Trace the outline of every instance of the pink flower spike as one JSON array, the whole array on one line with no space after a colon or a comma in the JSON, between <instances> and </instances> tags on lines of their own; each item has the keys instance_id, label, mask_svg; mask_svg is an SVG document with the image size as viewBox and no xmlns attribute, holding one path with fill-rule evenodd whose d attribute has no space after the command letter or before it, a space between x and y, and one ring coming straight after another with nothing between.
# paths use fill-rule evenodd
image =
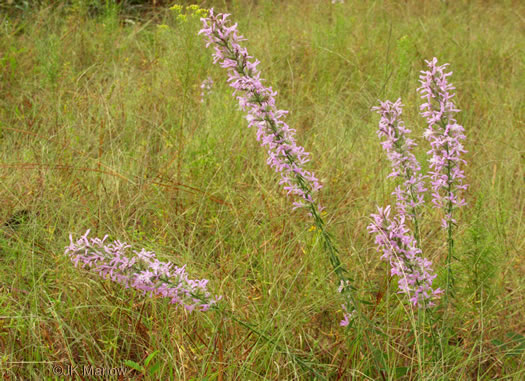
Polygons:
<instances>
[{"instance_id":1,"label":"pink flower spike","mask_svg":"<svg viewBox=\"0 0 525 381\"><path fill-rule=\"evenodd\" d=\"M248 54L246 48L240 46L239 42L246 40L237 31L237 24L232 25L226 20L229 15L221 14L215 15L212 8L207 18L202 18L203 28L198 32L206 37L206 46L214 46L213 62L227 70L228 76L227 82L234 89L233 94L238 101L241 109L247 112L248 127L255 127L257 139L267 151L268 157L268 165L281 175L281 183L289 195L293 195L296 199L293 203L293 209L308 207L318 207L315 195L322 186L314 174L304 169L303 165L308 162L309 153L305 152L304 148L298 145L295 139L295 130L291 129L283 120L288 111L276 109L274 97L278 94L270 87L264 86L257 67L260 62Z\"/></svg>"},{"instance_id":2,"label":"pink flower spike","mask_svg":"<svg viewBox=\"0 0 525 381\"><path fill-rule=\"evenodd\" d=\"M444 209L445 215L442 225L444 229L448 229L450 225L455 223L452 217L452 211L466 204L464 199L458 197L459 190L465 190L468 186L463 183L464 173L460 166L467 163L460 156L466 152L461 141L465 139L464 128L456 122L455 115L459 110L453 102L455 95L451 91L456 88L446 79L453 74L445 71L448 64L437 66L438 58L434 58L427 62L428 71L422 71L420 77L421 86L418 90L425 102L420 106L421 114L427 121L428 127L423 136L430 142L431 148L428 152L431 156L429 160L432 189L433 203L435 207Z\"/></svg>"},{"instance_id":3,"label":"pink flower spike","mask_svg":"<svg viewBox=\"0 0 525 381\"><path fill-rule=\"evenodd\" d=\"M399 292L407 294L411 303L415 306L424 308L428 308L433 304L433 300L439 297L440 289L432 290L432 283L435 276L431 267L432 263L427 259L421 257L421 250L418 248L415 240L405 225L405 215L398 215L393 218L390 217L391 209L389 205L384 208L378 208L378 213L371 215L373 221L367 228L370 234L375 234L375 242L377 246L377 251L382 252L382 259L390 262L391 268L391 275L395 275L400 278L398 282Z\"/></svg>"},{"instance_id":4,"label":"pink flower spike","mask_svg":"<svg viewBox=\"0 0 525 381\"><path fill-rule=\"evenodd\" d=\"M130 256L126 250L132 246L118 241L106 244L107 235L101 240L97 238L88 238L89 230L75 243L70 233L70 245L65 248L65 253L77 268L80 263L85 268L94 272L103 278L108 278L122 285L126 288L132 287L150 296L157 295L171 299L171 303L181 304L190 312L197 307L205 306L202 311L207 310L221 298L212 297L206 287L208 280L190 280L185 271L185 266L177 267L170 263L157 260L154 252L149 252L143 249L139 252L133 251L134 255Z\"/></svg>"},{"instance_id":5,"label":"pink flower spike","mask_svg":"<svg viewBox=\"0 0 525 381\"><path fill-rule=\"evenodd\" d=\"M401 118L403 104L401 102L399 98L394 104L390 101L380 102L380 107L374 107L371 109L381 115L377 134L379 138L384 138L381 144L391 162L392 171L388 177L403 179L403 185L397 187L393 193L397 199L396 208L399 214L406 216L413 220L418 216L417 210L424 202L423 195L426 190L424 186L424 181L425 177L420 173L421 168L419 163L411 151L417 145L414 141L406 136L411 132L405 125Z\"/></svg>"}]
</instances>

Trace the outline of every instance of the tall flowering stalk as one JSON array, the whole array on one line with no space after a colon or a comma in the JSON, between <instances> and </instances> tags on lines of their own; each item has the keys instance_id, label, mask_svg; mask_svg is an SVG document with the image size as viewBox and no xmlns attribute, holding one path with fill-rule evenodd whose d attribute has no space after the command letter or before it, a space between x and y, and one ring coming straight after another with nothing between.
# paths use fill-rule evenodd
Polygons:
<instances>
[{"instance_id":1,"label":"tall flowering stalk","mask_svg":"<svg viewBox=\"0 0 525 381\"><path fill-rule=\"evenodd\" d=\"M424 204L424 194L426 190L424 183L425 176L420 173L421 168L419 163L411 151L416 145L413 139L407 136L411 131L407 128L401 118L403 103L402 105L400 97L396 102L387 101L381 102L379 107L373 107L372 110L376 111L381 116L377 132L378 138L385 138L381 143L382 147L391 163L392 171L387 177L395 178L401 178L403 181L402 185L398 185L393 193L396 197L396 209L400 215L409 217L414 223L415 230L414 235L417 242L419 243L419 223L418 219L420 207Z\"/></svg>"},{"instance_id":2,"label":"tall flowering stalk","mask_svg":"<svg viewBox=\"0 0 525 381\"><path fill-rule=\"evenodd\" d=\"M391 162L392 171L388 177L402 178L402 185L398 185L393 193L396 197L397 216L390 218L391 207L378 208L378 214L372 214L373 221L368 227L369 233L374 234L377 250L383 253L382 259L390 262L391 268L391 275L396 275L400 278L398 285L401 293L407 294L411 303L419 307L428 307L435 305L433 301L441 293L440 289L432 290L432 282L436 275L432 271L430 261L420 256L422 252L420 248L418 215L420 207L424 204L424 177L420 172L421 168L417 160L411 151L416 145L414 141L407 136L410 132L401 119L403 105L399 99L394 103L390 101L380 102L380 107L373 107L381 116L377 133L379 137L384 139L381 144ZM412 234L406 225L407 218L414 223L414 234Z\"/></svg>"},{"instance_id":3,"label":"tall flowering stalk","mask_svg":"<svg viewBox=\"0 0 525 381\"><path fill-rule=\"evenodd\" d=\"M452 280L451 261L453 254L453 229L457 222L452 213L458 208L466 204L464 199L459 196L459 191L467 189L467 185L463 183L464 175L461 165L467 162L460 157L466 152L461 141L465 139L464 128L456 122L455 115L459 111L453 101L455 88L447 79L453 72L446 72L447 64L437 66L437 57L426 62L429 70L421 72L420 79L421 86L418 90L421 96L426 102L420 106L421 114L427 120L427 128L424 135L432 147L427 153L431 156L429 160L432 191L432 201L435 207L444 209L444 216L442 220L442 227L447 230L448 240L447 271L447 290Z\"/></svg>"},{"instance_id":4,"label":"tall flowering stalk","mask_svg":"<svg viewBox=\"0 0 525 381\"><path fill-rule=\"evenodd\" d=\"M343 285L342 292L347 296L347 301L343 308L345 312L345 319L341 324L346 325L354 310L354 304L351 300L351 287L338 256L338 252L329 234L324 227L324 222L320 214L322 208L316 199L316 194L322 186L313 173L305 169L305 165L309 160L309 153L295 141L295 130L290 128L283 119L288 112L276 108L275 101L276 92L270 87L264 86L257 67L260 62L248 54L246 48L240 46L240 42L245 40L237 31L237 24L230 25L227 14L215 14L211 8L208 18L202 18L203 27L199 33L204 35L207 40L206 47L213 46L215 51L213 55L213 62L226 69L228 73L228 82L234 90L233 94L238 101L241 109L247 113L248 127L255 127L257 131L257 139L267 150L268 158L266 163L281 175L280 185L290 194L295 197L293 204L294 208L306 208L314 219L316 226L322 234L324 246L328 253L335 271Z\"/></svg>"},{"instance_id":5,"label":"tall flowering stalk","mask_svg":"<svg viewBox=\"0 0 525 381\"><path fill-rule=\"evenodd\" d=\"M190 312L197 308L201 311L207 311L210 307L214 306L221 297L212 297L207 288L208 279L196 280L189 279L184 266L178 267L169 262L162 262L157 259L154 252L149 252L144 249L137 251L133 250L131 255L128 250L131 246L117 240L110 243L106 243L107 235L102 239L88 238L89 230L75 242L70 234L70 245L66 247L65 254L69 256L74 265L91 270L104 278L108 278L128 288L134 288L152 296L157 295L170 299L170 303L183 305Z\"/></svg>"}]
</instances>

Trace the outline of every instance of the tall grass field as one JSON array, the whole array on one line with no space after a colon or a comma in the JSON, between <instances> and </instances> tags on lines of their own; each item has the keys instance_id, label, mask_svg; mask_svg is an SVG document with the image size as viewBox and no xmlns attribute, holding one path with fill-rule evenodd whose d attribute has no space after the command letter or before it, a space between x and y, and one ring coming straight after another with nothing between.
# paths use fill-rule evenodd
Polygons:
<instances>
[{"instance_id":1,"label":"tall grass field","mask_svg":"<svg viewBox=\"0 0 525 381\"><path fill-rule=\"evenodd\" d=\"M163 1L113 0L26 1L0 1L0 374L4 380L430 380L525 380L525 5L522 1L256 0Z\"/></svg>"}]
</instances>

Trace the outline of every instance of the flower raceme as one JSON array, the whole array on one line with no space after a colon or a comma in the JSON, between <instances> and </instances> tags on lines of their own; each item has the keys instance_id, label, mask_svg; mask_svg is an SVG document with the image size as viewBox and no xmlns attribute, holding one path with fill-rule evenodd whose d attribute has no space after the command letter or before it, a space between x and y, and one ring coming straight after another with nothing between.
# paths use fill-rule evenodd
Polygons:
<instances>
[{"instance_id":1,"label":"flower raceme","mask_svg":"<svg viewBox=\"0 0 525 381\"><path fill-rule=\"evenodd\" d=\"M309 160L309 153L295 141L295 130L290 128L283 120L288 111L277 109L275 103L276 92L272 88L263 85L260 72L257 68L259 61L250 56L245 48L240 46L240 42L245 40L237 31L237 24L230 25L227 14L215 14L211 8L208 18L202 18L203 26L199 33L204 35L207 40L206 47L214 46L213 62L226 69L228 73L228 83L234 90L233 94L238 101L241 109L247 112L248 127L255 127L257 131L257 139L267 150L267 164L282 176L280 182L289 195L295 195L294 208L307 208L321 234L328 255L335 272L344 286L339 290L346 297L346 302L343 306L344 314L342 325L348 325L356 312L352 295L352 291L339 258L337 249L326 229L320 214L322 208L314 196L322 187L319 181L312 172L307 171L304 166Z\"/></svg>"},{"instance_id":2,"label":"flower raceme","mask_svg":"<svg viewBox=\"0 0 525 381\"><path fill-rule=\"evenodd\" d=\"M320 189L321 185L315 175L304 168L304 164L308 162L309 153L296 143L295 136L295 130L290 128L283 120L288 111L277 109L275 105L275 97L277 93L262 84L263 80L257 67L260 62L249 55L246 49L240 46L239 42L246 40L237 31L237 24L229 25L228 14L215 14L210 8L209 17L201 19L203 27L198 34L204 34L207 39L206 47L212 45L215 49L213 62L228 70L228 82L232 88L242 110L247 112L248 126L257 128L257 140L266 147L268 156L267 163L277 172L281 174L280 183L288 193L299 197L293 204L295 208L315 205L314 194Z\"/></svg>"},{"instance_id":3,"label":"flower raceme","mask_svg":"<svg viewBox=\"0 0 525 381\"><path fill-rule=\"evenodd\" d=\"M397 200L396 207L399 214L405 216L408 212L408 217L413 220L417 220L417 210L424 202L424 193L426 190L424 186L424 181L425 177L420 173L421 168L411 149L417 145L414 141L406 136L411 132L400 118L402 113L402 107L401 98L394 102L388 101L380 102L380 107L373 107L372 110L376 111L381 117L377 133L379 138L384 138L381 144L391 162L392 171L388 177L403 179L403 185L396 187L394 194Z\"/></svg>"},{"instance_id":4,"label":"flower raceme","mask_svg":"<svg viewBox=\"0 0 525 381\"><path fill-rule=\"evenodd\" d=\"M442 227L447 228L457 222L452 215L453 210L465 204L465 200L458 196L457 191L466 190L467 185L463 184L464 172L459 165L467 163L460 156L466 152L461 142L465 139L464 128L458 124L454 116L459 111L453 101L455 95L452 91L456 88L446 79L453 74L446 71L448 64L437 66L437 57L430 61L426 61L429 71L421 71L420 80L421 86L418 90L421 96L426 102L420 106L421 114L427 121L427 128L424 135L432 147L428 152L431 156L429 160L432 189L432 201L435 207L444 209L445 215L442 221Z\"/></svg>"},{"instance_id":5,"label":"flower raceme","mask_svg":"<svg viewBox=\"0 0 525 381\"><path fill-rule=\"evenodd\" d=\"M405 215L399 214L393 218L390 217L390 206L383 208L378 208L378 214L372 214L373 221L367 228L370 234L375 233L375 242L377 245L377 250L383 253L382 259L390 262L391 268L391 276L396 275L400 277L398 284L401 293L407 294L411 303L415 306L424 308L434 306L433 300L437 298L443 292L439 288L435 290L432 289L432 281L436 277L431 268L431 261L421 257L421 249L417 248L417 243L408 229L405 224Z\"/></svg>"},{"instance_id":6,"label":"flower raceme","mask_svg":"<svg viewBox=\"0 0 525 381\"><path fill-rule=\"evenodd\" d=\"M431 268L431 262L420 256L422 251L419 247L419 234L418 209L423 205L425 188L424 183L425 176L420 173L421 168L411 149L416 146L414 141L407 136L410 132L401 119L402 107L401 98L394 102L388 101L380 102L380 107L373 107L372 110L377 111L381 116L377 132L379 138L383 138L381 145L391 163L392 171L388 177L401 178L403 183L395 188L397 216L390 218L390 206L383 208L378 208L378 214L372 214L373 221L367 228L370 234L375 234L376 249L384 254L380 257L391 264L391 275L397 275L399 279L398 285L401 293L407 294L411 303L418 307L429 307L434 305L433 299L437 298L442 290L432 290L432 281L436 277ZM415 230L413 235L406 225L407 218L413 222Z\"/></svg>"},{"instance_id":7,"label":"flower raceme","mask_svg":"<svg viewBox=\"0 0 525 381\"><path fill-rule=\"evenodd\" d=\"M201 311L205 311L218 302L222 297L212 297L206 288L208 280L195 280L189 279L184 266L178 267L169 262L162 262L157 259L154 252L149 252L142 248L140 252L133 250L134 256L126 253L131 246L117 240L111 243L106 243L107 235L102 239L96 238L88 238L89 230L75 242L70 234L70 244L64 251L70 258L74 265L91 270L104 278L109 278L127 288L131 287L151 295L159 295L170 299L170 303L179 304L185 307L190 312L197 308Z\"/></svg>"}]
</instances>

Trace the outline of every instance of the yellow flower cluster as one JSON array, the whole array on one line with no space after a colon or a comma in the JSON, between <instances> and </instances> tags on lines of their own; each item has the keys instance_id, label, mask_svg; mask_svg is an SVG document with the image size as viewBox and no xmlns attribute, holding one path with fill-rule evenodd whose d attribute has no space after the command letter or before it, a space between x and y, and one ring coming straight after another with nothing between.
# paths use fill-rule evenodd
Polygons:
<instances>
[{"instance_id":1,"label":"yellow flower cluster","mask_svg":"<svg viewBox=\"0 0 525 381\"><path fill-rule=\"evenodd\" d=\"M201 8L197 5L193 4L185 7L178 4L176 4L169 8L178 15L176 15L176 20L180 22L186 22L188 17L192 17L196 18L205 17L208 15L208 10L204 8Z\"/></svg>"}]
</instances>

